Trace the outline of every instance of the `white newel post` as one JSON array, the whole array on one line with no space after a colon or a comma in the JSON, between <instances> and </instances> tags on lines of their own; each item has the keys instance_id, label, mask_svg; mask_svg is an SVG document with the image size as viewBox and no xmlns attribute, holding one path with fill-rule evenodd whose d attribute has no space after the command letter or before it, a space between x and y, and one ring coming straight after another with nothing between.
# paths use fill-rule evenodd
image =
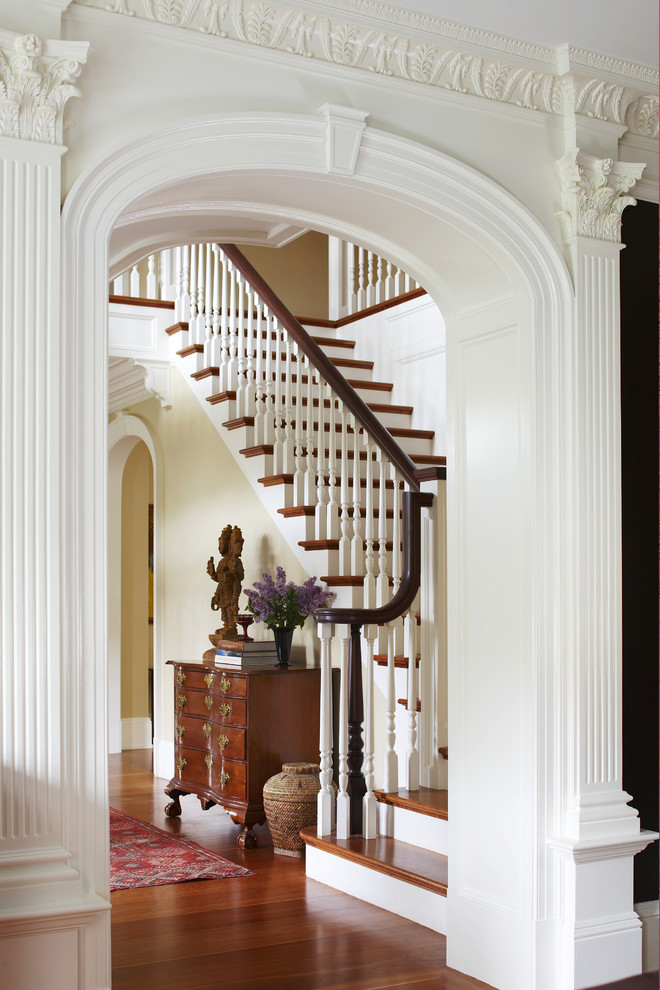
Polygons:
<instances>
[{"instance_id":1,"label":"white newel post","mask_svg":"<svg viewBox=\"0 0 660 990\"><path fill-rule=\"evenodd\" d=\"M574 148L558 162L563 191L563 227L572 263L577 301L574 382L575 433L574 462L582 482L576 492L574 546L580 599L576 601L575 658L572 681L564 686L567 705L566 729L572 740L573 759L565 761L567 789L563 834L551 843L559 857L561 933L561 987L584 988L641 973L641 922L633 910L633 857L656 836L641 831L637 812L627 804L633 798L622 789L621 638L621 468L620 459L619 260L622 211L636 201L629 195L644 166L598 158Z\"/></svg>"},{"instance_id":2,"label":"white newel post","mask_svg":"<svg viewBox=\"0 0 660 990\"><path fill-rule=\"evenodd\" d=\"M0 543L3 549L0 583L0 726L0 983L15 990L109 987L109 908L104 869L95 883L95 865L105 862L107 848L97 849L96 836L103 833L97 815L108 813L86 788L89 778L82 769L84 743L80 708L76 623L70 623L68 600L77 594L67 536L67 437L63 424L63 364L66 360L60 325L60 208L63 111L87 56L87 43L45 40L0 30L0 195L3 231L0 243L0 488ZM95 733L105 739L105 722Z\"/></svg>"}]
</instances>

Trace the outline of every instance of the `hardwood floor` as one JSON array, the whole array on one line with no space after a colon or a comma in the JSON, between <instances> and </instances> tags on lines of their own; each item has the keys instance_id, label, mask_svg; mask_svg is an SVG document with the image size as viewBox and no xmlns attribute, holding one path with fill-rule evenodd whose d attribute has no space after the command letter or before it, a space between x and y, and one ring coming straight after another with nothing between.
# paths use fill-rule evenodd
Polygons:
<instances>
[{"instance_id":1,"label":"hardwood floor","mask_svg":"<svg viewBox=\"0 0 660 990\"><path fill-rule=\"evenodd\" d=\"M112 894L113 990L346 990L484 990L486 985L445 967L445 937L305 877L303 860L274 855L267 825L256 829L260 845L256 850L242 850L234 843L239 830L220 807L203 813L196 797L182 798L183 816L169 820L162 811L168 800L162 791L167 782L152 776L150 751L130 751L109 758L111 806L150 822L167 831L195 841L254 871L255 876L118 891Z\"/></svg>"}]
</instances>

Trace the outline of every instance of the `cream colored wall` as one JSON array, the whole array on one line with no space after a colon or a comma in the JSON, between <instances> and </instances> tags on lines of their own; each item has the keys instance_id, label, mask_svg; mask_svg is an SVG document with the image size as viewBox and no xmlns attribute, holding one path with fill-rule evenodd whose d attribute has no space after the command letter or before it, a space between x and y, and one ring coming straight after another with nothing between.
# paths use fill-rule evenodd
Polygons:
<instances>
[{"instance_id":1,"label":"cream colored wall","mask_svg":"<svg viewBox=\"0 0 660 990\"><path fill-rule=\"evenodd\" d=\"M122 492L122 572L121 605L122 609L121 636L121 715L122 719L147 717L149 713L148 674L152 653L152 636L148 618L148 506L153 500L153 471L149 451L144 443L139 442L128 456L124 470Z\"/></svg>"},{"instance_id":2,"label":"cream colored wall","mask_svg":"<svg viewBox=\"0 0 660 990\"><path fill-rule=\"evenodd\" d=\"M310 231L300 237L277 249L245 245L240 248L257 270L296 317L328 318L328 240L326 235L315 231Z\"/></svg>"},{"instance_id":3,"label":"cream colored wall","mask_svg":"<svg viewBox=\"0 0 660 990\"><path fill-rule=\"evenodd\" d=\"M217 564L217 540L224 526L230 523L241 528L245 541L242 557L245 573L244 587L248 587L266 571L274 573L277 564L282 564L290 579L300 583L308 577L271 521L267 512L179 372L172 368L172 407L164 410L154 399L133 406L129 411L148 423L156 435L161 448L163 469L160 530L160 547L156 546L156 566L160 584L160 614L154 617L160 624L161 655L154 658L155 665L163 665L162 693L155 703L162 705L164 739L173 739L171 668L164 666L168 659L200 659L209 646L208 635L220 625L220 616L209 607L216 586L206 572L207 559L213 555ZM293 655L295 661L312 662L318 653L315 624L308 619L305 628L295 632ZM270 635L263 625L253 625L250 630L254 638L270 639ZM246 610L247 601L243 593L239 601L239 611Z\"/></svg>"}]
</instances>

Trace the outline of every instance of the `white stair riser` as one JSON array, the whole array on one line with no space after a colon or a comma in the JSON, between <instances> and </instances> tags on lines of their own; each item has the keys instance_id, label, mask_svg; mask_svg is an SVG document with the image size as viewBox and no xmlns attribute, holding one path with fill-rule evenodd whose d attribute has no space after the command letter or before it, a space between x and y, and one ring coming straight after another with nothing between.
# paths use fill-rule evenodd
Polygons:
<instances>
[{"instance_id":1,"label":"white stair riser","mask_svg":"<svg viewBox=\"0 0 660 990\"><path fill-rule=\"evenodd\" d=\"M308 845L306 849L306 876L376 906L443 934L447 934L447 899L422 887L389 876Z\"/></svg>"},{"instance_id":2,"label":"white stair riser","mask_svg":"<svg viewBox=\"0 0 660 990\"><path fill-rule=\"evenodd\" d=\"M448 855L448 821L421 814L405 808L395 807L379 802L378 806L379 826L379 833L432 852Z\"/></svg>"}]
</instances>

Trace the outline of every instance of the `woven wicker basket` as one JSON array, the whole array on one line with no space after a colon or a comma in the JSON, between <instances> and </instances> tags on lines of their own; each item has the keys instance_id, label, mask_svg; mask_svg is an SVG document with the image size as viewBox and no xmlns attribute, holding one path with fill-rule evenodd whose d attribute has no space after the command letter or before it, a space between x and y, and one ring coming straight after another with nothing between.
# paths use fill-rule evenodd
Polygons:
<instances>
[{"instance_id":1,"label":"woven wicker basket","mask_svg":"<svg viewBox=\"0 0 660 990\"><path fill-rule=\"evenodd\" d=\"M304 851L304 843L299 834L302 828L317 823L317 796L320 789L319 767L316 763L284 763L281 773L274 775L265 783L263 791L264 808L272 836L275 852L283 855L302 856Z\"/></svg>"}]
</instances>

